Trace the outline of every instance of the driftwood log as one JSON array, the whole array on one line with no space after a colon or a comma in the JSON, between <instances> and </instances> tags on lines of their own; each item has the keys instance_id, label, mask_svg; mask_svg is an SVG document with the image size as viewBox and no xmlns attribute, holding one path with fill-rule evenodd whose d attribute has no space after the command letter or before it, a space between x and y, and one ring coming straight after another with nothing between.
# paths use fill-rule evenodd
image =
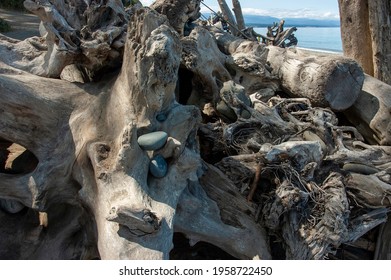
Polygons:
<instances>
[{"instance_id":1,"label":"driftwood log","mask_svg":"<svg viewBox=\"0 0 391 280\"><path fill-rule=\"evenodd\" d=\"M25 5L40 17L47 31L47 36L19 41L0 36L0 259L152 259L189 258L178 249L177 235L183 235L191 247L213 245L237 259L321 259L333 257L343 246L358 246L386 220L390 206L391 172L391 149L386 142L371 146L355 127L342 124L334 111L343 111L361 97L362 90L377 94L373 89L365 88L364 74L354 61L341 57L315 55L298 51L284 50L243 39L210 26L197 26L185 32L198 13L199 1L156 1L151 8L135 5L126 10L120 1L29 1ZM386 123L386 114L378 117L378 123ZM374 256L375 245L369 252Z\"/></svg>"},{"instance_id":2,"label":"driftwood log","mask_svg":"<svg viewBox=\"0 0 391 280\"><path fill-rule=\"evenodd\" d=\"M391 112L391 86L376 79L366 74L362 90L358 98L351 108L346 113L346 115L349 119L366 139L372 144L391 145L391 124L390 120Z\"/></svg>"}]
</instances>

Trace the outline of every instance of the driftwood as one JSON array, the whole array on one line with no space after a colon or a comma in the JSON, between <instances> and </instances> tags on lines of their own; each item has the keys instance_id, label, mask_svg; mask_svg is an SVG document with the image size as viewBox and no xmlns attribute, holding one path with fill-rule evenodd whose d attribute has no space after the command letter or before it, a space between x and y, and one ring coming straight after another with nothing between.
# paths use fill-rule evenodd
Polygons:
<instances>
[{"instance_id":1,"label":"driftwood","mask_svg":"<svg viewBox=\"0 0 391 280\"><path fill-rule=\"evenodd\" d=\"M227 4L225 0L217 0L218 3L222 13L224 21L228 24L228 28L233 35L237 35L239 30L237 26L235 18L232 13Z\"/></svg>"},{"instance_id":2,"label":"driftwood","mask_svg":"<svg viewBox=\"0 0 391 280\"><path fill-rule=\"evenodd\" d=\"M0 220L2 225L0 233L0 258L20 259L168 259L175 243L175 233L183 235L191 246L209 243L240 259L268 259L282 257L289 259L323 259L332 256L340 247L358 243L385 221L390 207L390 146L371 146L355 127L342 125L334 111L343 111L359 97L364 76L354 61L339 57L318 55L278 48L243 39L210 26L193 26L200 1L157 1L153 5L158 11L137 5L125 10L120 1L103 1L101 5L74 1L52 1L47 6L38 1L27 1L40 17L48 31L47 36L18 41L5 37L0 37ZM119 60L110 60L103 50L117 52ZM83 44L89 41L96 51L84 53ZM100 20L91 17L96 9L106 16ZM109 35L117 27L123 31L113 40ZM76 55L71 49L73 40L78 40ZM104 39L94 41L92 34L101 34ZM73 7L78 13L71 15L65 7ZM72 57L72 64L63 59L63 55ZM69 82L76 77L86 83ZM58 22L62 27L71 26L76 30L59 28ZM68 80L54 79L62 76Z\"/></svg>"},{"instance_id":3,"label":"driftwood","mask_svg":"<svg viewBox=\"0 0 391 280\"><path fill-rule=\"evenodd\" d=\"M368 0L360 0L355 2L339 0L339 9L341 14L345 15L341 21L341 30L344 53L347 57L355 58L360 64L366 73L372 76L374 72L373 57L372 58L373 51L371 42L372 40L369 28Z\"/></svg>"},{"instance_id":4,"label":"driftwood","mask_svg":"<svg viewBox=\"0 0 391 280\"><path fill-rule=\"evenodd\" d=\"M281 20L278 24L278 26L276 22L272 26L268 26L268 30L266 36L259 35L262 39L262 42L268 45L272 45L285 48L286 47L296 46L298 41L294 34L293 34L297 29L296 27L292 27L285 30L284 29L285 20Z\"/></svg>"},{"instance_id":5,"label":"driftwood","mask_svg":"<svg viewBox=\"0 0 391 280\"><path fill-rule=\"evenodd\" d=\"M317 106L329 106L332 110L341 111L347 109L353 104L360 94L364 79L364 75L361 69L355 61L342 57L332 57L325 55L311 55L300 50L295 50L275 48L270 47L269 52L268 61L273 70L273 74L277 75L281 81L281 87L295 97L304 97L309 98L312 103Z\"/></svg>"},{"instance_id":6,"label":"driftwood","mask_svg":"<svg viewBox=\"0 0 391 280\"><path fill-rule=\"evenodd\" d=\"M169 21L171 26L181 35L183 35L185 26L188 22L194 21L200 17L200 6L201 0L190 0L192 1L185 0L181 0L173 2L163 0L159 0L154 2L151 6L151 8L162 14L166 15Z\"/></svg>"},{"instance_id":7,"label":"driftwood","mask_svg":"<svg viewBox=\"0 0 391 280\"><path fill-rule=\"evenodd\" d=\"M233 9L235 16L237 24L238 29L240 30L244 30L246 27L244 19L242 12L241 5L239 1L240 0L232 0Z\"/></svg>"},{"instance_id":8,"label":"driftwood","mask_svg":"<svg viewBox=\"0 0 391 280\"><path fill-rule=\"evenodd\" d=\"M376 79L366 74L362 90L358 98L351 108L345 113L348 118L368 141L373 144L387 145L391 145L391 125L390 121L391 107L391 86Z\"/></svg>"},{"instance_id":9,"label":"driftwood","mask_svg":"<svg viewBox=\"0 0 391 280\"><path fill-rule=\"evenodd\" d=\"M348 1L338 0L341 18L341 29L342 41L344 49L344 54L349 57L356 59L362 66L366 73L388 84L391 84L391 61L389 57L391 53L391 28L389 23L391 19L390 11L391 7L387 1L377 0L362 0Z\"/></svg>"}]
</instances>

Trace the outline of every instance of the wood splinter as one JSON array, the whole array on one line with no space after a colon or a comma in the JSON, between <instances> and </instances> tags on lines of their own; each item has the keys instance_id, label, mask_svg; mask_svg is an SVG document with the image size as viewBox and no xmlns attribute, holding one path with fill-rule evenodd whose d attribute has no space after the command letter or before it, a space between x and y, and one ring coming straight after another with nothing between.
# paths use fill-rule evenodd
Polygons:
<instances>
[{"instance_id":1,"label":"wood splinter","mask_svg":"<svg viewBox=\"0 0 391 280\"><path fill-rule=\"evenodd\" d=\"M45 227L45 229L48 225L48 216L46 212L39 212L39 222L40 224L38 225Z\"/></svg>"},{"instance_id":2,"label":"wood splinter","mask_svg":"<svg viewBox=\"0 0 391 280\"><path fill-rule=\"evenodd\" d=\"M255 175L254 174L254 179L250 188L250 191L247 197L247 201L250 202L252 201L254 195L261 177L261 173L263 165L262 163L259 163L256 168Z\"/></svg>"}]
</instances>

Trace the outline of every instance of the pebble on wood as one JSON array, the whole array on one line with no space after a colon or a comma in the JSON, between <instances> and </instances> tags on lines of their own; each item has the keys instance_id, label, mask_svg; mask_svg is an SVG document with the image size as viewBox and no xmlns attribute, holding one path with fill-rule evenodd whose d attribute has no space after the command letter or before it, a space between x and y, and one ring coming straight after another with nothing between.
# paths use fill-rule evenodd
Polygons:
<instances>
[{"instance_id":1,"label":"pebble on wood","mask_svg":"<svg viewBox=\"0 0 391 280\"><path fill-rule=\"evenodd\" d=\"M159 155L155 155L151 160L149 166L150 173L155 177L157 178L161 178L165 176L167 173L167 165L166 161L163 156Z\"/></svg>"},{"instance_id":2,"label":"pebble on wood","mask_svg":"<svg viewBox=\"0 0 391 280\"><path fill-rule=\"evenodd\" d=\"M163 147L167 141L168 135L166 132L162 131L155 131L157 132L148 133L140 136L137 141L140 147L145 150L157 150Z\"/></svg>"}]
</instances>

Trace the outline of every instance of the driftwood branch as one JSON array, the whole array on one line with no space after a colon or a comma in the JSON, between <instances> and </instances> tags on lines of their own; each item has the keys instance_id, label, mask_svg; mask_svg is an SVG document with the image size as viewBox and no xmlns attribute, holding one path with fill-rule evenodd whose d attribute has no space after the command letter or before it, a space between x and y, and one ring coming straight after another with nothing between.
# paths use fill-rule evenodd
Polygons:
<instances>
[{"instance_id":1,"label":"driftwood branch","mask_svg":"<svg viewBox=\"0 0 391 280\"><path fill-rule=\"evenodd\" d=\"M232 0L233 9L235 16L237 24L238 29L240 30L244 30L246 27L242 11L241 5L239 1L240 0Z\"/></svg>"}]
</instances>

